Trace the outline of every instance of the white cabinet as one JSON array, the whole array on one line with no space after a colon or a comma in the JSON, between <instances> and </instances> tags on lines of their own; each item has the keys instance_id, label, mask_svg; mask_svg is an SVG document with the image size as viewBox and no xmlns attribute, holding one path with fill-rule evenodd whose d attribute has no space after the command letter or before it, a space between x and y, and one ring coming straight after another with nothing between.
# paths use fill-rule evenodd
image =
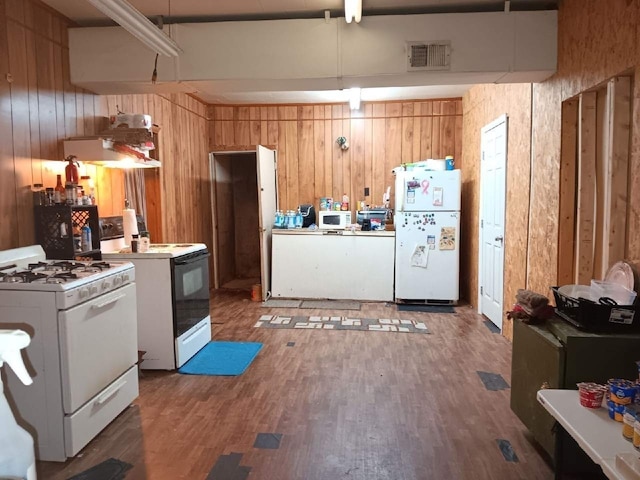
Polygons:
<instances>
[{"instance_id":1,"label":"white cabinet","mask_svg":"<svg viewBox=\"0 0 640 480\"><path fill-rule=\"evenodd\" d=\"M367 232L326 232L299 230L273 230L272 267L272 297L277 298L309 298L346 299L370 301L394 301L394 267L395 231Z\"/></svg>"}]
</instances>

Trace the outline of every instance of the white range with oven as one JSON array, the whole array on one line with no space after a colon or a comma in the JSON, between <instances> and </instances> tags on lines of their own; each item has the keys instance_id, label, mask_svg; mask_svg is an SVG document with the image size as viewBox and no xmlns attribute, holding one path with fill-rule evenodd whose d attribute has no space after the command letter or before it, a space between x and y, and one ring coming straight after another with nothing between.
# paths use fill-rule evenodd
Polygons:
<instances>
[{"instance_id":1,"label":"white range with oven","mask_svg":"<svg viewBox=\"0 0 640 480\"><path fill-rule=\"evenodd\" d=\"M211 323L209 307L209 268L208 261L209 253L205 244L151 244L147 253L133 252L125 245L122 236L101 242L102 257L107 260L126 260L135 264L138 307L138 348L145 352L141 368L150 369L173 370L180 367L208 343L211 341Z\"/></svg>"},{"instance_id":2,"label":"white range with oven","mask_svg":"<svg viewBox=\"0 0 640 480\"><path fill-rule=\"evenodd\" d=\"M138 396L135 271L132 262L86 262L45 260L45 253L39 245L0 251L0 329L17 328L27 331L33 339L24 356L25 363L34 380L32 385L25 387L9 369L7 374L6 391L20 424L34 436L37 456L40 460L63 461L75 455Z\"/></svg>"}]
</instances>

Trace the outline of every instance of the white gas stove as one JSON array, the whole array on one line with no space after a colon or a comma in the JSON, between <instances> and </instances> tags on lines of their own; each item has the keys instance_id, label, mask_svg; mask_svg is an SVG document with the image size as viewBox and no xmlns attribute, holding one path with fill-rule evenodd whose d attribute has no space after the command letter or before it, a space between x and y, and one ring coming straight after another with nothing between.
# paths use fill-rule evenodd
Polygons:
<instances>
[{"instance_id":1,"label":"white gas stove","mask_svg":"<svg viewBox=\"0 0 640 480\"><path fill-rule=\"evenodd\" d=\"M40 460L63 461L77 453L138 396L136 303L135 272L132 262L47 260L41 246L35 245L0 252L0 328L21 329L28 332L32 340L26 352L30 372L34 378L34 384L26 388L13 374L8 374L6 386L15 402L18 415L36 434L36 454Z\"/></svg>"},{"instance_id":2,"label":"white gas stove","mask_svg":"<svg viewBox=\"0 0 640 480\"><path fill-rule=\"evenodd\" d=\"M132 282L135 278L134 267L132 263L124 261L112 262L96 261L86 262L63 260L46 260L44 251L40 245L26 247L0 252L0 290L42 291L57 292L56 302L59 309L65 309L99 296ZM10 254L14 258L7 258Z\"/></svg>"}]
</instances>

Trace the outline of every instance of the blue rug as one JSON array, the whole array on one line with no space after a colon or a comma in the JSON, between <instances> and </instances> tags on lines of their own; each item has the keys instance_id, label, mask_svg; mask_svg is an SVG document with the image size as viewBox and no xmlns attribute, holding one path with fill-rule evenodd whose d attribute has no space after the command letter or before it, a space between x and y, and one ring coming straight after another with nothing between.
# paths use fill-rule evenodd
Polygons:
<instances>
[{"instance_id":1,"label":"blue rug","mask_svg":"<svg viewBox=\"0 0 640 480\"><path fill-rule=\"evenodd\" d=\"M262 347L263 343L241 342L233 342L211 341L178 370L179 373L197 375L233 376L242 374L255 358Z\"/></svg>"}]
</instances>

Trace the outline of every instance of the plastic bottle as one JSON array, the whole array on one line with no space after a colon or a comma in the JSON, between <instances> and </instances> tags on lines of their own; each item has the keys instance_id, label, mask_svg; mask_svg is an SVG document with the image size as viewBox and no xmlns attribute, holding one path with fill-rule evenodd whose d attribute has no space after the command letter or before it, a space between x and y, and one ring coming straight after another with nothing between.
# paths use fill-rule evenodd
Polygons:
<instances>
[{"instance_id":1,"label":"plastic bottle","mask_svg":"<svg viewBox=\"0 0 640 480\"><path fill-rule=\"evenodd\" d=\"M92 232L89 226L85 224L82 228L81 233L81 251L87 252L93 249L92 244Z\"/></svg>"},{"instance_id":2,"label":"plastic bottle","mask_svg":"<svg viewBox=\"0 0 640 480\"><path fill-rule=\"evenodd\" d=\"M3 392L3 384L0 376L0 478L25 478L29 480L36 480L35 457L33 440L29 433L18 425ZM30 385L32 381L22 361L20 350L28 346L31 340L26 332L19 330L0 330L0 368L5 361L24 385Z\"/></svg>"},{"instance_id":3,"label":"plastic bottle","mask_svg":"<svg viewBox=\"0 0 640 480\"><path fill-rule=\"evenodd\" d=\"M61 176L59 173L57 176L57 181L56 186L54 190L54 204L62 204L66 203L66 193L65 188L62 183Z\"/></svg>"},{"instance_id":4,"label":"plastic bottle","mask_svg":"<svg viewBox=\"0 0 640 480\"><path fill-rule=\"evenodd\" d=\"M303 219L302 214L300 210L300 208L298 208L296 213L295 220L295 228L302 228L303 224Z\"/></svg>"},{"instance_id":5,"label":"plastic bottle","mask_svg":"<svg viewBox=\"0 0 640 480\"><path fill-rule=\"evenodd\" d=\"M75 205L77 200L77 190L74 184L70 182L66 182L65 188L66 204L69 205Z\"/></svg>"},{"instance_id":6,"label":"plastic bottle","mask_svg":"<svg viewBox=\"0 0 640 480\"><path fill-rule=\"evenodd\" d=\"M343 193L341 208L342 211L348 211L349 209L349 198L346 193L344 195Z\"/></svg>"}]
</instances>

